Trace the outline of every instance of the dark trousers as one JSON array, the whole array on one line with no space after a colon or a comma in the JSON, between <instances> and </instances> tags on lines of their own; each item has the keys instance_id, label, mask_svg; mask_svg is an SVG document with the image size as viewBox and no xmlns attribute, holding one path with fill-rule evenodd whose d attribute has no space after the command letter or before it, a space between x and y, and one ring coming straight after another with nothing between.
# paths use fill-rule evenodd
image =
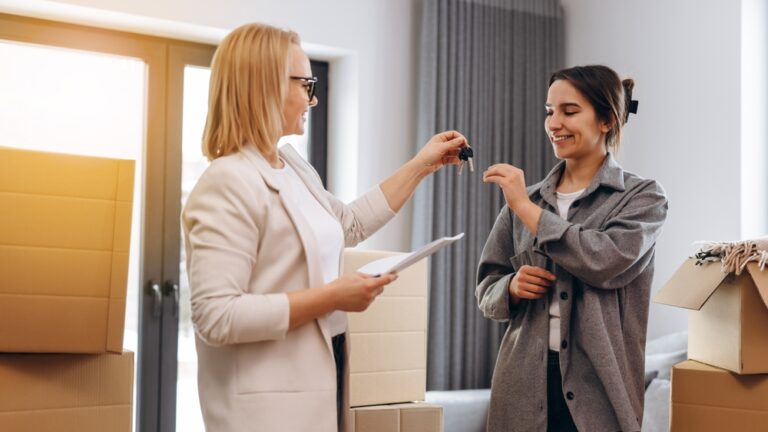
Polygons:
<instances>
[{"instance_id":1,"label":"dark trousers","mask_svg":"<svg viewBox=\"0 0 768 432\"><path fill-rule=\"evenodd\" d=\"M559 359L559 353L554 351L550 351L548 356L547 379L548 427L547 432L578 432L574 423L565 399L563 393Z\"/></svg>"},{"instance_id":2,"label":"dark trousers","mask_svg":"<svg viewBox=\"0 0 768 432\"><path fill-rule=\"evenodd\" d=\"M340 429L342 420L344 414L343 409L344 374L345 344L345 334L343 333L332 337L332 345L335 359L336 367L337 395L336 394L337 408L337 413L338 429Z\"/></svg>"}]
</instances>

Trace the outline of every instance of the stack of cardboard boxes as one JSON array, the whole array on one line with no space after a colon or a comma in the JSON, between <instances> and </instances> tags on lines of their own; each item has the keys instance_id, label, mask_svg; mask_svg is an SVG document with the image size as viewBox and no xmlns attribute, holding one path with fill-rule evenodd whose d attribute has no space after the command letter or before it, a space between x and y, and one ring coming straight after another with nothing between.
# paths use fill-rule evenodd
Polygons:
<instances>
[{"instance_id":1,"label":"stack of cardboard boxes","mask_svg":"<svg viewBox=\"0 0 768 432\"><path fill-rule=\"evenodd\" d=\"M740 275L722 273L720 262L697 263L695 259L688 259L677 271L655 297L656 302L690 309L689 320L688 360L675 365L672 370L672 383L670 425L671 431L768 431L768 268L761 270L757 263L750 263Z\"/></svg>"},{"instance_id":2,"label":"stack of cardboard boxes","mask_svg":"<svg viewBox=\"0 0 768 432\"><path fill-rule=\"evenodd\" d=\"M0 431L31 431L128 432L132 431L133 353L123 351L123 340L134 171L133 161L77 156L0 148Z\"/></svg>"},{"instance_id":3,"label":"stack of cardboard boxes","mask_svg":"<svg viewBox=\"0 0 768 432\"><path fill-rule=\"evenodd\" d=\"M427 258L399 273L398 279L387 287L365 312L348 314L350 341L350 404L353 408L348 423L352 432L439 432L443 431L442 406L423 403L426 389L427 320L428 300L428 281ZM396 253L346 249L344 273L353 272L369 262L394 255Z\"/></svg>"}]
</instances>

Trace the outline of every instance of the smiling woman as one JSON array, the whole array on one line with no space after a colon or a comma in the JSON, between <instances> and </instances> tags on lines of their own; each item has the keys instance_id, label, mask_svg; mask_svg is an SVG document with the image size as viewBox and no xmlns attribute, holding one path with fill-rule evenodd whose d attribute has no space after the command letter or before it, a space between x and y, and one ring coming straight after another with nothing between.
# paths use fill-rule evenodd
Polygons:
<instances>
[{"instance_id":1,"label":"smiling woman","mask_svg":"<svg viewBox=\"0 0 768 432\"><path fill-rule=\"evenodd\" d=\"M556 157L562 160L543 181L526 188L523 170L508 164L492 165L484 174L484 181L498 185L502 189L507 205L500 213L486 243L478 270L477 301L486 318L511 322L501 346L493 377L488 429L492 432L518 428L522 430L572 431L579 430L640 430L644 392L643 377L644 349L654 257L654 246L666 218L667 202L663 189L655 182L624 171L610 152L618 147L624 123L637 104L631 100L632 80L621 81L615 72L604 66L585 66L562 70L552 75L546 103L545 127Z\"/></svg>"},{"instance_id":2,"label":"smiling woman","mask_svg":"<svg viewBox=\"0 0 768 432\"><path fill-rule=\"evenodd\" d=\"M247 24L232 31L217 48L211 67L211 82L203 144L204 153L211 162L190 193L182 215L192 313L199 364L198 385L204 421L208 430L229 431L248 429L292 431L344 431L347 416L346 311L363 311L397 275L370 276L357 273L341 275L343 247L355 245L377 231L401 209L422 179L446 165L458 163L458 149L468 144L460 133L451 130L433 136L415 157L370 191L347 205L325 190L315 170L288 145L276 148L280 137L305 133L306 112L317 105L314 76L297 34L262 24Z\"/></svg>"}]
</instances>

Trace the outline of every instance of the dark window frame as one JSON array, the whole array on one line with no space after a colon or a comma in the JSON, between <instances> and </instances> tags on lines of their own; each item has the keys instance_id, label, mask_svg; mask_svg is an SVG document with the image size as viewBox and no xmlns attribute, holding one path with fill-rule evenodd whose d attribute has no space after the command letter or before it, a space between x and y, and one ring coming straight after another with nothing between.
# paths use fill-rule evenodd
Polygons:
<instances>
[{"instance_id":1,"label":"dark window frame","mask_svg":"<svg viewBox=\"0 0 768 432\"><path fill-rule=\"evenodd\" d=\"M330 66L328 62L311 60L311 65L313 73L318 79L316 86L316 96L318 100L318 104L309 111L310 120L310 124L308 140L308 158L310 163L318 173L325 187L327 188L328 158L328 81Z\"/></svg>"}]
</instances>

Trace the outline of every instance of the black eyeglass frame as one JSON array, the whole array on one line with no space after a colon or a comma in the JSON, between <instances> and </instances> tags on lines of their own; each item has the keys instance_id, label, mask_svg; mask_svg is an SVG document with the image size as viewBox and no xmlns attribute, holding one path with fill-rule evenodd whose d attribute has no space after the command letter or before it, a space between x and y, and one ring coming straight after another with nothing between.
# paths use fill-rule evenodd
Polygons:
<instances>
[{"instance_id":1,"label":"black eyeglass frame","mask_svg":"<svg viewBox=\"0 0 768 432\"><path fill-rule=\"evenodd\" d=\"M306 89L307 87L308 101L311 102L315 96L316 86L318 79L317 77L308 77L294 76L290 76L289 79L303 81Z\"/></svg>"}]
</instances>

